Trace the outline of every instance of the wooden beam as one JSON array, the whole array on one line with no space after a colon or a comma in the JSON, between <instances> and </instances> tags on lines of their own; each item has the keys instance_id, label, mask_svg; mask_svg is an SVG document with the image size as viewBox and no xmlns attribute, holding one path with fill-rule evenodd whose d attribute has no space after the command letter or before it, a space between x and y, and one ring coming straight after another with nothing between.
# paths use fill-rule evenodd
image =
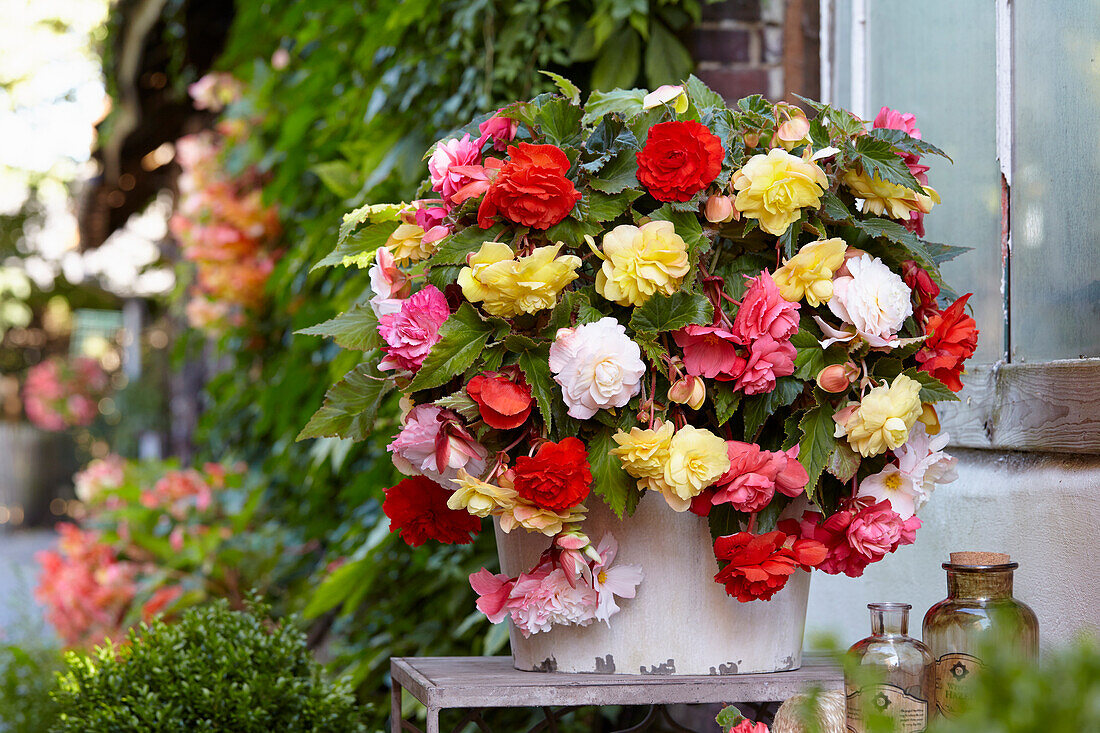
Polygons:
<instances>
[{"instance_id":1,"label":"wooden beam","mask_svg":"<svg viewBox=\"0 0 1100 733\"><path fill-rule=\"evenodd\" d=\"M965 377L960 403L942 403L938 407L941 423L951 435L951 445L970 448L1100 454L1100 359L1081 359L1034 364L999 364L974 367Z\"/></svg>"}]
</instances>

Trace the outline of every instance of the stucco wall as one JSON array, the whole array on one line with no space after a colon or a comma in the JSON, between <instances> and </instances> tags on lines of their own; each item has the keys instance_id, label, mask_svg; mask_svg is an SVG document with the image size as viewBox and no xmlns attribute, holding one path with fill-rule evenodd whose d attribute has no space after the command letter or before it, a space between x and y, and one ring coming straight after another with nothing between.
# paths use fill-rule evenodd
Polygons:
<instances>
[{"instance_id":1,"label":"stucco wall","mask_svg":"<svg viewBox=\"0 0 1100 733\"><path fill-rule=\"evenodd\" d=\"M951 551L972 550L1007 552L1021 565L1016 572L1015 595L1037 611L1042 647L1069 642L1079 630L1090 626L1100 628L1100 457L1075 457L1060 455L957 450L951 452L959 457L959 479L939 488L920 516L924 523L915 545L904 547L882 562L870 566L861 579L813 573L806 637L809 648L819 632L833 632L844 647L869 634L868 602L895 601L912 603L911 634L918 637L924 612L947 594L945 575L940 566Z\"/></svg>"}]
</instances>

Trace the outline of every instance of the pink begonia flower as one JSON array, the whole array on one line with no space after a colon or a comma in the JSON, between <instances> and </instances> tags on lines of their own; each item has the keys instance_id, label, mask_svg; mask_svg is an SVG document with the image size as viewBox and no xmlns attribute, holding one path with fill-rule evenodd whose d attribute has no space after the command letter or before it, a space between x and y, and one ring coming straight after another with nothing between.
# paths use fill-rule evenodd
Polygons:
<instances>
[{"instance_id":1,"label":"pink begonia flower","mask_svg":"<svg viewBox=\"0 0 1100 733\"><path fill-rule=\"evenodd\" d=\"M491 623L499 623L510 613L507 604L508 600L516 581L504 574L494 574L483 568L477 572L469 576L470 585L479 596L475 606L488 618Z\"/></svg>"},{"instance_id":2,"label":"pink begonia flower","mask_svg":"<svg viewBox=\"0 0 1100 733\"><path fill-rule=\"evenodd\" d=\"M481 151L487 136L474 139L467 133L462 139L455 138L438 143L428 162L428 166L433 190L441 194L444 200L448 201L471 180L460 171L451 171L452 167L475 166L481 164Z\"/></svg>"},{"instance_id":3,"label":"pink begonia flower","mask_svg":"<svg viewBox=\"0 0 1100 733\"><path fill-rule=\"evenodd\" d=\"M802 493L809 481L809 476L804 466L798 460L800 446L796 444L786 451L770 452L771 458L777 467L776 474L776 489L788 497L795 497Z\"/></svg>"},{"instance_id":4,"label":"pink begonia flower","mask_svg":"<svg viewBox=\"0 0 1100 733\"><path fill-rule=\"evenodd\" d=\"M612 567L618 551L618 544L613 535L607 532L598 544L596 550L601 560L592 567L593 586L597 596L596 619L604 622L609 626L609 618L620 610L615 601L616 596L623 598L635 598L636 588L645 579L641 566L619 564Z\"/></svg>"},{"instance_id":5,"label":"pink begonia flower","mask_svg":"<svg viewBox=\"0 0 1100 733\"><path fill-rule=\"evenodd\" d=\"M741 305L734 319L732 332L743 344L750 344L762 336L767 335L778 342L790 339L799 329L799 303L787 301L781 295L777 285L766 268L757 278L747 278L749 286L743 297Z\"/></svg>"},{"instance_id":6,"label":"pink begonia flower","mask_svg":"<svg viewBox=\"0 0 1100 733\"><path fill-rule=\"evenodd\" d=\"M512 621L526 638L532 634L548 631L555 625L568 625L587 626L594 620L597 603L597 595L594 587L581 583L572 586L560 568L550 569L548 564L519 576L512 591L508 604Z\"/></svg>"},{"instance_id":7,"label":"pink begonia flower","mask_svg":"<svg viewBox=\"0 0 1100 733\"><path fill-rule=\"evenodd\" d=\"M480 477L485 469L488 452L463 426L458 416L454 413L434 405L426 404L414 406L406 416L403 428L387 448L391 452L394 465L403 473L410 476L423 475L449 489L455 488L452 482L461 468L474 477Z\"/></svg>"},{"instance_id":8,"label":"pink begonia flower","mask_svg":"<svg viewBox=\"0 0 1100 733\"><path fill-rule=\"evenodd\" d=\"M745 719L729 730L729 733L770 733L769 727L765 723L761 722L755 723L747 719Z\"/></svg>"},{"instance_id":9,"label":"pink begonia flower","mask_svg":"<svg viewBox=\"0 0 1100 733\"><path fill-rule=\"evenodd\" d=\"M592 570L585 550L590 546L590 539L578 530L571 530L557 535L554 540L554 547L560 549L557 561L571 583L581 578L586 582L592 583Z\"/></svg>"},{"instance_id":10,"label":"pink begonia flower","mask_svg":"<svg viewBox=\"0 0 1100 733\"><path fill-rule=\"evenodd\" d=\"M639 346L627 336L625 327L613 318L608 317L572 328L560 328L549 351L549 364L554 380L562 387L562 397L568 408L568 415L578 419L590 419L600 409L624 407L640 390L645 367Z\"/></svg>"},{"instance_id":11,"label":"pink begonia flower","mask_svg":"<svg viewBox=\"0 0 1100 733\"><path fill-rule=\"evenodd\" d=\"M879 560L887 554L894 551L902 542L903 519L892 507L888 500L864 508L854 515L846 531L848 542L855 551L874 562Z\"/></svg>"},{"instance_id":12,"label":"pink begonia flower","mask_svg":"<svg viewBox=\"0 0 1100 733\"><path fill-rule=\"evenodd\" d=\"M374 294L369 302L377 317L400 312L404 299L408 297L409 283L406 274L397 266L392 253L387 247L379 247L376 251L375 262L368 270L371 288Z\"/></svg>"},{"instance_id":13,"label":"pink begonia flower","mask_svg":"<svg viewBox=\"0 0 1100 733\"><path fill-rule=\"evenodd\" d=\"M406 370L412 372L417 372L431 349L440 339L439 330L450 314L445 295L434 286L428 285L403 302L399 312L384 315L379 318L378 332L386 343L383 349L386 355L378 364L381 370Z\"/></svg>"},{"instance_id":14,"label":"pink begonia flower","mask_svg":"<svg viewBox=\"0 0 1100 733\"><path fill-rule=\"evenodd\" d=\"M450 228L443 223L448 211L443 205L441 201L418 201L414 215L416 224L422 228L425 232L421 239L422 245L426 245L444 238L450 234Z\"/></svg>"},{"instance_id":15,"label":"pink begonia flower","mask_svg":"<svg viewBox=\"0 0 1100 733\"><path fill-rule=\"evenodd\" d=\"M676 344L684 351L684 366L688 374L727 381L735 379L744 371L745 360L738 352L739 340L732 332L722 325L711 325L707 326L692 324L672 333Z\"/></svg>"},{"instance_id":16,"label":"pink begonia flower","mask_svg":"<svg viewBox=\"0 0 1100 733\"><path fill-rule=\"evenodd\" d=\"M777 341L765 334L752 342L747 362L735 385L735 389L742 391L747 395L768 393L775 389L777 377L793 375L794 371L794 359L796 355L796 348L788 341Z\"/></svg>"},{"instance_id":17,"label":"pink begonia flower","mask_svg":"<svg viewBox=\"0 0 1100 733\"><path fill-rule=\"evenodd\" d=\"M490 137L493 141L494 149L502 152L506 150L509 142L514 139L518 131L518 121L508 118L495 115L479 125L479 132L484 136Z\"/></svg>"},{"instance_id":18,"label":"pink begonia flower","mask_svg":"<svg viewBox=\"0 0 1100 733\"><path fill-rule=\"evenodd\" d=\"M169 536L169 543L172 550L178 553L183 550L185 537L184 527L182 525L174 528Z\"/></svg>"},{"instance_id":19,"label":"pink begonia flower","mask_svg":"<svg viewBox=\"0 0 1100 733\"><path fill-rule=\"evenodd\" d=\"M456 166L452 166L449 170L451 175L460 177L464 183L446 199L449 205L457 206L469 199L478 197L485 193L495 179L499 170L503 167L504 162L496 158L487 158L483 164Z\"/></svg>"},{"instance_id":20,"label":"pink begonia flower","mask_svg":"<svg viewBox=\"0 0 1100 733\"><path fill-rule=\"evenodd\" d=\"M774 494L777 465L768 451L764 451L756 444L730 440L727 444L727 450L730 461L730 468L717 482L718 487L711 499L712 504L717 505L730 502L738 511L750 513L760 511L770 502Z\"/></svg>"}]
</instances>

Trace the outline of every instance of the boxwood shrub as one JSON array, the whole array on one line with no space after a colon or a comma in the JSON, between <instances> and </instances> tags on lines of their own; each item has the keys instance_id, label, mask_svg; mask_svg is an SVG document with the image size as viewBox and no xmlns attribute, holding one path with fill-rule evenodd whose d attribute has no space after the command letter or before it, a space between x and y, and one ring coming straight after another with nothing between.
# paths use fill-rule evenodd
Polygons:
<instances>
[{"instance_id":1,"label":"boxwood shrub","mask_svg":"<svg viewBox=\"0 0 1100 733\"><path fill-rule=\"evenodd\" d=\"M88 733L226 731L242 733L364 732L363 711L357 706L345 682L328 683L307 648L305 636L288 623L277 624L267 620L265 607L256 605L245 612L235 612L223 601L185 612L179 620L170 624L158 620L131 631L127 644L106 643L91 654L71 652L55 698L62 711L52 731Z\"/></svg>"}]
</instances>

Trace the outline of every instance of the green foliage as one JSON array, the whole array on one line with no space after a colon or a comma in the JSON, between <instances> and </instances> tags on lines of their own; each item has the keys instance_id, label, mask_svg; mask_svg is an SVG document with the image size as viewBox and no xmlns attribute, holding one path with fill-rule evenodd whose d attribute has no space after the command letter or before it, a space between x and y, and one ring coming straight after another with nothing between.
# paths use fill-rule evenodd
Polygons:
<instances>
[{"instance_id":1,"label":"green foliage","mask_svg":"<svg viewBox=\"0 0 1100 733\"><path fill-rule=\"evenodd\" d=\"M593 477L593 491L599 494L620 519L627 513L631 513L637 504L639 496L636 480L627 474L617 456L613 455L608 452L617 447L610 431L601 431L595 435L594 439L587 445L589 461Z\"/></svg>"},{"instance_id":2,"label":"green foliage","mask_svg":"<svg viewBox=\"0 0 1100 733\"><path fill-rule=\"evenodd\" d=\"M1001 733L1071 733L1100 730L1100 648L1095 637L1083 637L1071 645L1048 654L1039 663L1019 658L1009 647L985 649L981 657L987 664L969 684L961 714L955 719L936 718L929 733L961 733L973 731L997 731Z\"/></svg>"},{"instance_id":3,"label":"green foliage","mask_svg":"<svg viewBox=\"0 0 1100 733\"><path fill-rule=\"evenodd\" d=\"M9 733L38 733L47 728L58 716L58 705L50 696L56 685L56 674L63 669L63 657L59 649L28 637L11 640L0 648L0 729ZM39 636L44 635L45 629L38 629Z\"/></svg>"},{"instance_id":4,"label":"green foliage","mask_svg":"<svg viewBox=\"0 0 1100 733\"><path fill-rule=\"evenodd\" d=\"M172 731L309 732L367 731L346 681L329 684L322 677L321 666L310 657L305 636L288 623L272 624L266 617L268 608L256 607L247 612L233 612L226 601L219 601L211 606L188 611L173 625L158 621L131 632L128 645L106 644L90 656L73 651L66 658L68 670L60 681L56 699L62 711L52 731L89 733L140 730Z\"/></svg>"}]
</instances>

